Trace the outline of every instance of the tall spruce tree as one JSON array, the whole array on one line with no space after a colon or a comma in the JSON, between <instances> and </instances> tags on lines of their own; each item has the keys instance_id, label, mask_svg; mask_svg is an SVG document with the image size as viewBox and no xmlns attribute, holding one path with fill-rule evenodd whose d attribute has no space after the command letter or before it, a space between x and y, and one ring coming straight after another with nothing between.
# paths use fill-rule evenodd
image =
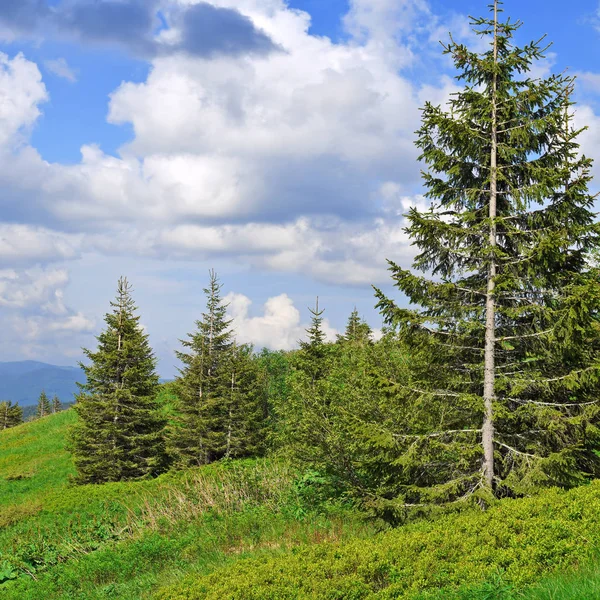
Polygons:
<instances>
[{"instance_id":1,"label":"tall spruce tree","mask_svg":"<svg viewBox=\"0 0 600 600\"><path fill-rule=\"evenodd\" d=\"M52 411L51 405L46 393L43 389L39 397L37 404L36 411L36 415L38 418L42 418L50 414Z\"/></svg>"},{"instance_id":2,"label":"tall spruce tree","mask_svg":"<svg viewBox=\"0 0 600 600\"><path fill-rule=\"evenodd\" d=\"M230 359L233 341L233 333L231 329L231 321L226 318L227 305L223 301L221 295L222 286L214 270L210 270L209 286L203 290L207 297L206 311L196 323L196 331L188 335L188 339L180 340L185 350L177 353L177 357L183 363L179 385L181 418L173 430L172 441L178 461L181 465L197 465L206 464L223 457L225 453L226 441L227 413L225 399L231 395L231 380Z\"/></svg>"},{"instance_id":3,"label":"tall spruce tree","mask_svg":"<svg viewBox=\"0 0 600 600\"><path fill-rule=\"evenodd\" d=\"M540 485L570 486L600 474L598 417L600 339L598 335L599 291L597 270L588 267L587 254L599 244L599 229L592 212L593 198L589 192L591 160L579 155L577 139L580 132L571 125L573 78L563 74L537 79L530 75L535 62L545 57L542 40L518 48L512 39L522 23L499 20L500 2L494 1L491 18L474 19L473 28L479 37L489 39L489 49L479 53L451 40L444 50L453 60L465 89L451 97L448 108L425 104L417 145L428 168L423 177L432 208L426 212L410 209L408 231L420 251L413 265L423 276L389 263L395 284L419 309L403 309L378 290L379 306L388 322L395 324L416 355L427 358L429 365L415 369L412 384L400 392L420 401L422 414L405 431L387 432L393 439L404 482L389 501L399 506L464 499L469 497L524 493Z\"/></svg>"},{"instance_id":4,"label":"tall spruce tree","mask_svg":"<svg viewBox=\"0 0 600 600\"><path fill-rule=\"evenodd\" d=\"M52 399L52 413L56 413L61 411L62 409L62 405L58 396L55 394Z\"/></svg>"},{"instance_id":5,"label":"tall spruce tree","mask_svg":"<svg viewBox=\"0 0 600 600\"><path fill-rule=\"evenodd\" d=\"M79 418L72 431L72 446L79 483L95 483L146 478L157 475L165 468L163 430L165 425L156 402L158 379L156 372L156 360L140 321L132 295L132 287L126 278L121 277L118 282L117 295L105 317L106 329L97 337L98 345L96 352L84 348L84 354L90 361L89 365L80 364L87 377L86 384L79 384L81 392L76 399L75 409Z\"/></svg>"},{"instance_id":6,"label":"tall spruce tree","mask_svg":"<svg viewBox=\"0 0 600 600\"><path fill-rule=\"evenodd\" d=\"M10 401L2 401L0 404L0 430L7 429L19 425L23 423L23 413L22 409L18 404L14 404Z\"/></svg>"}]
</instances>

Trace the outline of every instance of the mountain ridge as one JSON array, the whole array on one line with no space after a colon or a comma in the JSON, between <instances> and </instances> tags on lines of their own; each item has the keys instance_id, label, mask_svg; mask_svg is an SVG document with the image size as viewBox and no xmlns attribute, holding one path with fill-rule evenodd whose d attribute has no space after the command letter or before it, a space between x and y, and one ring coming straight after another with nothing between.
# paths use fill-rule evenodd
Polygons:
<instances>
[{"instance_id":1,"label":"mountain ridge","mask_svg":"<svg viewBox=\"0 0 600 600\"><path fill-rule=\"evenodd\" d=\"M10 400L18 403L22 406L29 406L36 403L40 393L43 389L50 397L57 395L63 403L73 402L73 397L78 391L77 382L81 383L85 382L85 374L79 367L63 366L54 365L37 361L27 360L23 361L0 362L0 400Z\"/></svg>"}]
</instances>

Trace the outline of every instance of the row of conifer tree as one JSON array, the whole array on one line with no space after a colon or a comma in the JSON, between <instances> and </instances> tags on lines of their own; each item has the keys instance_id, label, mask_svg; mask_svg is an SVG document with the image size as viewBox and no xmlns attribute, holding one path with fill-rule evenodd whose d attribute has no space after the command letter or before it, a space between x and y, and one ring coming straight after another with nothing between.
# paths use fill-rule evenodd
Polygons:
<instances>
[{"instance_id":1,"label":"row of conifer tree","mask_svg":"<svg viewBox=\"0 0 600 600\"><path fill-rule=\"evenodd\" d=\"M24 423L24 415L23 408L17 403L10 401L0 401L0 430L8 429ZM44 390L40 394L36 407L35 418L42 418L50 414L53 414L61 411L63 407L61 402L57 395L53 396L51 401Z\"/></svg>"},{"instance_id":2,"label":"row of conifer tree","mask_svg":"<svg viewBox=\"0 0 600 600\"><path fill-rule=\"evenodd\" d=\"M74 407L79 417L71 433L71 444L80 483L99 483L155 476L170 467L179 468L204 465L219 460L262 455L287 438L293 446L295 424L301 422L303 414L286 414L286 405L294 405L289 395L292 389L301 390L300 381L308 382L310 393L314 392L317 382L324 378L331 364L333 347L374 348L370 329L355 309L350 316L346 332L335 344L327 344L322 325L322 313L317 304L306 339L295 352L254 352L253 346L238 343L221 294L222 285L212 270L206 293L206 308L177 353L181 365L179 377L173 382L160 385L156 370L156 360L140 321L129 281L123 277L118 282L117 295L105 317L106 327L99 336L97 350L83 350L89 362L81 365L87 377Z\"/></svg>"},{"instance_id":3,"label":"row of conifer tree","mask_svg":"<svg viewBox=\"0 0 600 600\"><path fill-rule=\"evenodd\" d=\"M182 364L180 375L171 387L176 391L177 400L173 415L157 399L159 384L155 357L137 315L130 284L126 278L119 279L117 297L105 319L107 328L99 335L97 351L84 350L89 363L82 366L87 378L75 405L79 420L72 433L72 444L80 482L98 482L147 477L162 472L170 463L182 466L203 465L220 459L235 458L259 453L264 445L263 432L264 410L258 388L259 376L251 347L236 342L221 294L221 286L215 273L211 271L209 286L205 290L207 297L206 310L196 324L196 328L182 343L183 349L176 354Z\"/></svg>"}]
</instances>

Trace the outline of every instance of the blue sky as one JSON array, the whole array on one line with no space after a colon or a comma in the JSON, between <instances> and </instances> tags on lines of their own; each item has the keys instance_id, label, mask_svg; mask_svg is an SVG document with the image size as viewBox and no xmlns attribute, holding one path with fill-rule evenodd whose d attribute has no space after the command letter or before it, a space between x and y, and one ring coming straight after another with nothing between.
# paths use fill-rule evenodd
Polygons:
<instances>
[{"instance_id":1,"label":"blue sky","mask_svg":"<svg viewBox=\"0 0 600 600\"><path fill-rule=\"evenodd\" d=\"M410 206L423 204L414 135L423 101L443 102L454 89L451 68L436 41L452 30L458 39L477 44L467 27L469 14L484 14L487 2L476 0L44 0L3 0L0 4L0 280L0 326L4 331L0 360L36 359L70 365L81 357L81 346L92 346L120 274L132 279L143 322L159 355L161 376L175 374L174 351L204 306L202 291L210 267L219 271L241 340L277 348L291 348L302 334L317 294L326 310L328 333L335 336L355 305L375 329L382 325L373 303L372 283L389 290L385 258L409 265L412 254L402 215ZM537 68L542 74L567 68L579 75L577 119L591 126L582 139L585 152L600 159L598 131L600 8L597 0L580 0L567 8L557 0L506 1L505 12L525 22L518 38L524 41L546 34L554 42L547 60Z\"/></svg>"}]
</instances>

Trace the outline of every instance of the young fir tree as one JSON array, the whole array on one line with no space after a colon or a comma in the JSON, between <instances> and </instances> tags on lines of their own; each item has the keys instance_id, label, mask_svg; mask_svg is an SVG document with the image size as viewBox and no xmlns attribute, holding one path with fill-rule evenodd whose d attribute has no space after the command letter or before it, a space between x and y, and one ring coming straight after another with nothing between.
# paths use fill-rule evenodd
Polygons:
<instances>
[{"instance_id":1,"label":"young fir tree","mask_svg":"<svg viewBox=\"0 0 600 600\"><path fill-rule=\"evenodd\" d=\"M197 465L206 464L223 457L226 450L226 433L228 413L225 400L231 393L231 378L230 361L233 333L230 326L232 322L226 318L227 306L220 297L222 287L215 272L211 269L209 286L204 291L207 298L206 311L196 323L196 331L188 335L188 339L181 341L185 351L177 352L177 356L183 364L179 385L181 418L173 431L172 443L179 462L184 465Z\"/></svg>"},{"instance_id":2,"label":"young fir tree","mask_svg":"<svg viewBox=\"0 0 600 600\"><path fill-rule=\"evenodd\" d=\"M421 401L422 415L407 430L390 433L397 447L396 463L408 479L391 500L399 505L460 500L476 493L483 496L524 493L539 485L570 486L600 474L598 414L600 339L598 335L599 288L597 271L588 267L586 255L598 245L599 231L592 212L593 198L588 191L591 161L578 154L577 131L571 124L573 78L562 74L536 80L529 75L535 62L545 55L540 41L518 48L512 40L521 23L500 20L497 0L492 7L492 17L473 20L478 36L489 39L489 49L479 54L452 40L444 51L452 57L465 88L450 99L448 108L426 104L417 144L429 169L424 175L431 211L410 210L408 231L420 251L413 266L427 275L419 275L389 263L396 286L421 310L402 309L378 291L379 305L388 322L397 324L414 352L430 364L414 371L414 384L402 391Z\"/></svg>"},{"instance_id":3,"label":"young fir tree","mask_svg":"<svg viewBox=\"0 0 600 600\"><path fill-rule=\"evenodd\" d=\"M338 336L338 341L341 343L348 343L354 345L362 345L372 343L372 331L367 322L360 318L358 311L355 307L349 317L346 327L345 332L343 336Z\"/></svg>"},{"instance_id":4,"label":"young fir tree","mask_svg":"<svg viewBox=\"0 0 600 600\"><path fill-rule=\"evenodd\" d=\"M23 423L23 413L22 409L18 404L14 404L10 401L2 401L0 404L0 430L7 429L19 425Z\"/></svg>"},{"instance_id":5,"label":"young fir tree","mask_svg":"<svg viewBox=\"0 0 600 600\"><path fill-rule=\"evenodd\" d=\"M313 383L324 375L326 367L328 352L328 347L326 343L326 338L323 328L323 319L324 309L319 310L319 299L317 296L315 309L309 309L311 316L311 325L306 331L307 339L299 342L301 349L296 359L296 363L298 368L308 374Z\"/></svg>"},{"instance_id":6,"label":"young fir tree","mask_svg":"<svg viewBox=\"0 0 600 600\"><path fill-rule=\"evenodd\" d=\"M56 413L61 411L62 409L62 405L57 395L55 394L52 399L52 413Z\"/></svg>"},{"instance_id":7,"label":"young fir tree","mask_svg":"<svg viewBox=\"0 0 600 600\"><path fill-rule=\"evenodd\" d=\"M91 364L80 364L87 377L86 384L79 384L81 391L76 400L75 409L79 418L71 433L78 483L95 483L146 478L159 474L165 467L163 431L165 425L155 399L158 383L156 360L140 321L132 295L132 288L126 278L121 277L118 282L117 296L105 318L106 328L97 338L97 351L83 350Z\"/></svg>"},{"instance_id":8,"label":"young fir tree","mask_svg":"<svg viewBox=\"0 0 600 600\"><path fill-rule=\"evenodd\" d=\"M48 415L52 412L51 404L45 391L42 391L39 397L36 410L36 414L37 418L42 418Z\"/></svg>"}]
</instances>

